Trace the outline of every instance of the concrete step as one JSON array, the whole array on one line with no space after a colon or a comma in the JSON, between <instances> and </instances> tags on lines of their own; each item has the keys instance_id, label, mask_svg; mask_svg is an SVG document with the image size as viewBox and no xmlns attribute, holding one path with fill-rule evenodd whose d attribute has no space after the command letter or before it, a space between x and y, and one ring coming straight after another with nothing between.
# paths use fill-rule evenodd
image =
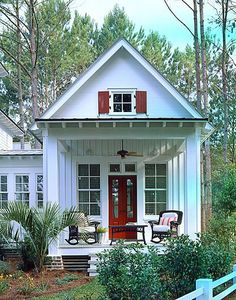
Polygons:
<instances>
[{"instance_id":1,"label":"concrete step","mask_svg":"<svg viewBox=\"0 0 236 300\"><path fill-rule=\"evenodd\" d=\"M90 260L88 262L90 266L88 269L88 272L89 276L96 276L98 275L97 270L98 258L96 254L95 253L91 253L90 256Z\"/></svg>"},{"instance_id":2,"label":"concrete step","mask_svg":"<svg viewBox=\"0 0 236 300\"><path fill-rule=\"evenodd\" d=\"M89 269L88 259L89 261L89 256L85 255L84 256L74 255L64 255L63 257L62 255L63 265L63 266L65 270L76 271L76 270L81 271L87 271L88 267Z\"/></svg>"}]
</instances>

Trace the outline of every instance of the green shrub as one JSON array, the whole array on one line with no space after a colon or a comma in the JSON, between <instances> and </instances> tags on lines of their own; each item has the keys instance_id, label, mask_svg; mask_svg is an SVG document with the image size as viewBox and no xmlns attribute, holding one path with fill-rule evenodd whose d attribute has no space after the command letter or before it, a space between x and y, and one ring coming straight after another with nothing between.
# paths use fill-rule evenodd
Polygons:
<instances>
[{"instance_id":1,"label":"green shrub","mask_svg":"<svg viewBox=\"0 0 236 300\"><path fill-rule=\"evenodd\" d=\"M225 166L225 164L223 168L218 171L213 173L212 189L213 195L213 206L214 210L216 213L221 215L223 213L227 215L231 215L234 212L236 212L236 169L234 165Z\"/></svg>"},{"instance_id":2,"label":"green shrub","mask_svg":"<svg viewBox=\"0 0 236 300\"><path fill-rule=\"evenodd\" d=\"M233 254L235 253L236 245L236 238L235 234L236 230L236 219L235 215L230 216L220 215L213 215L212 219L210 221L208 226L207 231L202 234L201 233L201 238L202 242L206 245L209 245L217 243L217 244L221 245L221 248L225 249L229 252Z\"/></svg>"},{"instance_id":3,"label":"green shrub","mask_svg":"<svg viewBox=\"0 0 236 300\"><path fill-rule=\"evenodd\" d=\"M122 300L128 299L133 300L150 299L157 294L159 286L159 258L156 248L150 247L148 252L144 252L144 247L140 244L135 244L125 245L120 241L113 249L104 251L97 256L99 257L98 270L99 274L98 279L100 283L104 286L108 297L113 300L117 299Z\"/></svg>"},{"instance_id":4,"label":"green shrub","mask_svg":"<svg viewBox=\"0 0 236 300\"><path fill-rule=\"evenodd\" d=\"M8 263L4 261L1 261L0 259L0 274L5 275L7 275L11 273L11 265Z\"/></svg>"},{"instance_id":5,"label":"green shrub","mask_svg":"<svg viewBox=\"0 0 236 300\"><path fill-rule=\"evenodd\" d=\"M208 244L204 244L200 239L192 240L186 235L183 235L169 241L166 246L165 255L162 255L161 260L161 272L160 270L161 286L162 290L166 291L171 295L171 299L175 299L192 291L195 289L195 281L200 278L211 278L216 279L227 274L230 270L231 254L223 248L216 240L215 243Z\"/></svg>"},{"instance_id":6,"label":"green shrub","mask_svg":"<svg viewBox=\"0 0 236 300\"><path fill-rule=\"evenodd\" d=\"M18 270L16 271L12 274L12 278L15 279L17 279L24 276L25 274L22 270Z\"/></svg>"},{"instance_id":7,"label":"green shrub","mask_svg":"<svg viewBox=\"0 0 236 300\"><path fill-rule=\"evenodd\" d=\"M81 276L79 276L75 274L67 274L62 278L57 278L55 281L56 284L59 285L63 285L70 282L75 280L79 280Z\"/></svg>"},{"instance_id":8,"label":"green shrub","mask_svg":"<svg viewBox=\"0 0 236 300\"><path fill-rule=\"evenodd\" d=\"M22 295L29 295L34 291L35 291L36 288L34 283L32 279L33 278L26 278L24 282L22 282L22 284L19 288L18 286L17 293L18 293Z\"/></svg>"},{"instance_id":9,"label":"green shrub","mask_svg":"<svg viewBox=\"0 0 236 300\"><path fill-rule=\"evenodd\" d=\"M0 295L4 293L9 287L9 285L7 281L5 280L0 280Z\"/></svg>"},{"instance_id":10,"label":"green shrub","mask_svg":"<svg viewBox=\"0 0 236 300\"><path fill-rule=\"evenodd\" d=\"M209 244L211 245L203 245L204 256L206 263L207 268L208 278L212 278L214 280L219 279L219 278L224 276L232 271L231 268L232 257L231 253L226 250L226 249L222 248L221 244L220 244L216 242L214 243Z\"/></svg>"},{"instance_id":11,"label":"green shrub","mask_svg":"<svg viewBox=\"0 0 236 300\"><path fill-rule=\"evenodd\" d=\"M207 273L205 265L204 253L199 240L193 241L187 235L183 235L169 241L167 244L165 254L161 258L161 284L162 290L166 290L171 294L173 298L177 298L181 296L190 292L195 289L195 280L199 278L206 278L208 274Z\"/></svg>"}]
</instances>

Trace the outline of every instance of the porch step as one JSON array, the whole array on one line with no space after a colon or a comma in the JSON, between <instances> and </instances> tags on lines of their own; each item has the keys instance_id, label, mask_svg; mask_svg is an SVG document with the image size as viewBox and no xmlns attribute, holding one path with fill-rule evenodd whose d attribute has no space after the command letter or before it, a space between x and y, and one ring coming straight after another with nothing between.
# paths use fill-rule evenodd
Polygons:
<instances>
[{"instance_id":1,"label":"porch step","mask_svg":"<svg viewBox=\"0 0 236 300\"><path fill-rule=\"evenodd\" d=\"M0 252L2 256L6 259L16 259L21 257L21 250L16 248L2 248L1 250L0 248Z\"/></svg>"},{"instance_id":2,"label":"porch step","mask_svg":"<svg viewBox=\"0 0 236 300\"><path fill-rule=\"evenodd\" d=\"M63 264L62 257L60 256L48 256L48 261L45 265L46 269L49 270L58 270L63 269Z\"/></svg>"},{"instance_id":3,"label":"porch step","mask_svg":"<svg viewBox=\"0 0 236 300\"><path fill-rule=\"evenodd\" d=\"M98 275L97 270L98 258L96 254L92 253L91 255L90 253L90 260L87 262L89 263L88 274L90 277L93 277Z\"/></svg>"},{"instance_id":4,"label":"porch step","mask_svg":"<svg viewBox=\"0 0 236 300\"><path fill-rule=\"evenodd\" d=\"M87 255L63 255L62 258L64 269L70 271L87 271L89 267L88 260L89 262L89 256Z\"/></svg>"}]
</instances>

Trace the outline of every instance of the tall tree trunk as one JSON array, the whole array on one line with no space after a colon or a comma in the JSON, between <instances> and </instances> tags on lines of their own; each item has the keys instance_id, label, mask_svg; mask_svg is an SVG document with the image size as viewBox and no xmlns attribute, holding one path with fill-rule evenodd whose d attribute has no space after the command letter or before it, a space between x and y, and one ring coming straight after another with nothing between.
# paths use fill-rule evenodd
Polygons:
<instances>
[{"instance_id":1,"label":"tall tree trunk","mask_svg":"<svg viewBox=\"0 0 236 300\"><path fill-rule=\"evenodd\" d=\"M198 32L198 17L197 0L193 0L193 7L194 25L194 42L195 58L195 62L196 78L197 96L197 107L200 112L201 110L201 81L200 62L200 50Z\"/></svg>"},{"instance_id":2,"label":"tall tree trunk","mask_svg":"<svg viewBox=\"0 0 236 300\"><path fill-rule=\"evenodd\" d=\"M29 17L30 25L29 23L30 35L31 56L31 64L32 68L31 73L31 86L32 106L32 114L34 119L39 117L39 113L37 101L37 80L38 82L37 73L37 63L36 34L36 26L34 10L34 2L35 1L31 0L29 2Z\"/></svg>"},{"instance_id":3,"label":"tall tree trunk","mask_svg":"<svg viewBox=\"0 0 236 300\"><path fill-rule=\"evenodd\" d=\"M204 180L205 178L204 187L204 192L202 204L202 230L206 230L207 226L212 214L212 196L211 173L211 156L210 143L207 139L204 144L203 160L204 162ZM204 5L203 0L199 0L200 23L201 47L201 52L202 74L202 85L203 101L204 113L207 117L209 112L208 87L207 64L206 55L205 32L204 31Z\"/></svg>"},{"instance_id":4,"label":"tall tree trunk","mask_svg":"<svg viewBox=\"0 0 236 300\"><path fill-rule=\"evenodd\" d=\"M19 104L20 124L21 128L24 129L24 125L25 121L24 119L23 102L22 82L22 74L21 65L19 64L17 64L17 76L18 94ZM16 23L17 29L17 40L18 44L17 51L17 60L21 62L22 50L21 36L20 29L20 25L19 21L20 17L19 10L20 9L19 4L19 0L16 0L16 7L15 5L16 14L17 18L16 19L17 25ZM20 140L21 145L21 149L24 149L24 135Z\"/></svg>"},{"instance_id":5,"label":"tall tree trunk","mask_svg":"<svg viewBox=\"0 0 236 300\"><path fill-rule=\"evenodd\" d=\"M31 62L32 69L31 70L31 89L32 109L32 113L33 119L39 118L39 114L38 97L37 98L38 91L37 89L38 85L37 62L37 53L36 34L37 26L34 8L36 3L36 1L32 0L30 0L28 4L29 12L29 24L30 42ZM35 148L40 148L41 146L38 140L35 140Z\"/></svg>"},{"instance_id":6,"label":"tall tree trunk","mask_svg":"<svg viewBox=\"0 0 236 300\"><path fill-rule=\"evenodd\" d=\"M228 93L227 84L227 59L228 61L227 48L226 34L227 24L227 20L229 4L229 0L221 0L222 20L222 58L221 62L222 74L222 89L223 93L224 109L224 129L223 150L223 158L225 163L227 163L228 159L228 107L228 102L227 91Z\"/></svg>"}]
</instances>

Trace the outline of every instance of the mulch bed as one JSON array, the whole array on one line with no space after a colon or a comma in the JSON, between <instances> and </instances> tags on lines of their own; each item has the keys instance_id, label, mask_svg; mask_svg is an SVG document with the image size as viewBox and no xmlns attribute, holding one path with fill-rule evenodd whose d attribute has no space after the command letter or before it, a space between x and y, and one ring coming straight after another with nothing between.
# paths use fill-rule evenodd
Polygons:
<instances>
[{"instance_id":1,"label":"mulch bed","mask_svg":"<svg viewBox=\"0 0 236 300\"><path fill-rule=\"evenodd\" d=\"M20 278L14 279L8 276L8 282L10 287L5 293L0 296L0 300L16 300L14 299L21 300L31 298L37 296L54 294L55 293L64 291L90 282L92 279L85 274L87 273L81 272L70 272L63 270L54 270L50 271L44 271L40 274L36 274L33 272L29 272L24 275ZM25 285L27 280L33 284L33 286L38 287L41 283L47 284L47 289L43 291L33 291L29 294L25 295L21 295L18 291L18 289ZM57 279L62 279L71 274L77 275L78 279L68 282L66 282L62 285L58 285L56 282Z\"/></svg>"}]
</instances>

